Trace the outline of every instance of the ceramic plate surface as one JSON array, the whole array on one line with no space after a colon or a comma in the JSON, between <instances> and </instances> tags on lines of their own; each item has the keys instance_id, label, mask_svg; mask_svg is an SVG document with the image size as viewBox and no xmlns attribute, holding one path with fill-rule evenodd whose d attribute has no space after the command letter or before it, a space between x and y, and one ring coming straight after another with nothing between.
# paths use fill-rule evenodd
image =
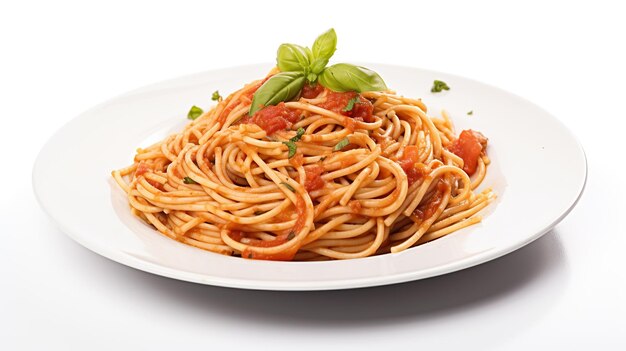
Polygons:
<instances>
[{"instance_id":1,"label":"ceramic plate surface","mask_svg":"<svg viewBox=\"0 0 626 351\"><path fill-rule=\"evenodd\" d=\"M482 212L483 222L429 243L398 253L352 260L320 262L279 262L248 260L216 254L188 246L165 237L130 214L125 196L110 177L111 171L130 164L136 147L145 147L180 129L187 123L186 114L191 104L209 108L211 93L217 89L224 94L240 88L247 82L263 77L272 67L268 64L229 68L184 77L148 86L110 100L82 114L61 128L47 143L38 156L33 172L33 186L40 204L62 230L82 245L117 262L148 272L177 279L211 285L265 290L316 290L367 287L421 279L459 270L491 260L524 246L547 232L566 216L576 203L583 190L587 174L585 154L575 138L561 122L539 107L521 98L497 88L457 76L420 69L376 64L363 64L381 74L390 88L405 96L422 98L428 107L430 115L439 115L442 108L448 111L458 131L470 128L480 131L490 139L488 153L492 162L482 186L493 188L499 198ZM447 82L451 89L440 94L431 94L430 89L435 78Z\"/></svg>"}]
</instances>

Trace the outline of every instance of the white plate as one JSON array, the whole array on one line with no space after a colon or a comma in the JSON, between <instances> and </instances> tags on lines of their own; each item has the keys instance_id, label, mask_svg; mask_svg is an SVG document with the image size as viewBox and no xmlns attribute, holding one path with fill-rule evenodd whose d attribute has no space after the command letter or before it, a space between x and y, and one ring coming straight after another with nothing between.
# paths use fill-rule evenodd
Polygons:
<instances>
[{"instance_id":1,"label":"white plate","mask_svg":"<svg viewBox=\"0 0 626 351\"><path fill-rule=\"evenodd\" d=\"M353 260L322 262L277 262L248 260L211 253L166 238L130 214L124 194L110 179L110 171L130 164L136 148L149 145L186 124L186 113L191 105L211 106L210 95L216 89L228 94L250 81L264 76L272 66L258 65L230 68L188 76L148 86L113 99L84 113L60 129L47 143L38 157L33 170L33 185L40 204L65 233L86 247L117 262L155 274L198 283L241 288L277 290L321 290L375 286L426 278L470 267L496 258L528 244L550 230L570 212L583 190L587 174L584 152L574 137L558 120L532 103L499 89L458 76L413 68L373 64L365 64L380 73L389 86L405 96L422 97L432 115L444 108L450 113L458 131L468 128L482 131L489 139L489 154L493 161L483 185L493 187L499 199L486 209L483 222L429 243L399 253ZM452 89L437 95L429 92L434 78L447 82Z\"/></svg>"}]
</instances>

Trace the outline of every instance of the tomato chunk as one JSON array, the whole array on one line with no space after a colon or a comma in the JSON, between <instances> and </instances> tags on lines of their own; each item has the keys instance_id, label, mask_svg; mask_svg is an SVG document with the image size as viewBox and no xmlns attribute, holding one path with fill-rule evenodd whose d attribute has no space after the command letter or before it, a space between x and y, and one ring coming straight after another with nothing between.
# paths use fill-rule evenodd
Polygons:
<instances>
[{"instance_id":1,"label":"tomato chunk","mask_svg":"<svg viewBox=\"0 0 626 351\"><path fill-rule=\"evenodd\" d=\"M356 92L335 92L329 91L325 101L318 106L352 118L356 120L367 122L373 122L374 120L372 113L374 108L371 102ZM345 111L349 108L350 100L358 96L358 101L352 104L350 111Z\"/></svg>"},{"instance_id":2,"label":"tomato chunk","mask_svg":"<svg viewBox=\"0 0 626 351\"><path fill-rule=\"evenodd\" d=\"M463 159L464 163L463 170L470 176L475 173L478 165L478 160L481 154L487 145L487 138L482 133L471 130L463 130L459 136L451 145L448 149L453 153Z\"/></svg>"},{"instance_id":3,"label":"tomato chunk","mask_svg":"<svg viewBox=\"0 0 626 351\"><path fill-rule=\"evenodd\" d=\"M409 187L415 182L425 176L429 172L426 166L418 161L419 157L419 151L418 146L410 145L406 146L401 157L398 162L404 171L407 176Z\"/></svg>"},{"instance_id":4,"label":"tomato chunk","mask_svg":"<svg viewBox=\"0 0 626 351\"><path fill-rule=\"evenodd\" d=\"M311 166L306 166L305 169L306 176L305 181L305 187L308 192L316 190L323 188L325 183L321 176L325 169L320 165L313 165Z\"/></svg>"},{"instance_id":5,"label":"tomato chunk","mask_svg":"<svg viewBox=\"0 0 626 351\"><path fill-rule=\"evenodd\" d=\"M316 85L305 84L301 92L301 95L303 98L310 99L317 97L318 95L324 91L324 87L320 84L314 84Z\"/></svg>"},{"instance_id":6,"label":"tomato chunk","mask_svg":"<svg viewBox=\"0 0 626 351\"><path fill-rule=\"evenodd\" d=\"M274 106L268 106L257 111L251 118L247 117L240 122L243 123L254 123L266 131L268 135L270 135L279 130L283 130L289 128L294 123L298 121L300 117L299 111L287 108L284 102L282 102Z\"/></svg>"},{"instance_id":7,"label":"tomato chunk","mask_svg":"<svg viewBox=\"0 0 626 351\"><path fill-rule=\"evenodd\" d=\"M414 210L413 215L421 220L425 220L433 216L436 212L438 208L441 204L443 200L444 194L448 191L449 187L448 185L440 180L437 184L437 190L435 194L426 202L422 203Z\"/></svg>"}]
</instances>

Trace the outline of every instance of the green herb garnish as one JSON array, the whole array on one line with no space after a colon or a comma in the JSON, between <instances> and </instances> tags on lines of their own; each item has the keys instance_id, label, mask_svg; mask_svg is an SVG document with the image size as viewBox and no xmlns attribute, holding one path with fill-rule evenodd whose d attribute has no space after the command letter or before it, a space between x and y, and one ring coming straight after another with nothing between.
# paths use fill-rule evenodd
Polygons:
<instances>
[{"instance_id":1,"label":"green herb garnish","mask_svg":"<svg viewBox=\"0 0 626 351\"><path fill-rule=\"evenodd\" d=\"M288 233L287 239L288 241L294 238L295 237L295 233L292 231Z\"/></svg>"},{"instance_id":2,"label":"green herb garnish","mask_svg":"<svg viewBox=\"0 0 626 351\"><path fill-rule=\"evenodd\" d=\"M188 119L194 120L196 119L203 114L204 111L201 108L194 105L190 108L190 109L187 116Z\"/></svg>"},{"instance_id":3,"label":"green herb garnish","mask_svg":"<svg viewBox=\"0 0 626 351\"><path fill-rule=\"evenodd\" d=\"M443 90L450 90L450 88L445 82L438 80L434 80L433 85L431 89L431 92L436 93L440 92Z\"/></svg>"},{"instance_id":4,"label":"green herb garnish","mask_svg":"<svg viewBox=\"0 0 626 351\"><path fill-rule=\"evenodd\" d=\"M189 177L184 177L183 180L184 183L187 184L199 184L196 181Z\"/></svg>"},{"instance_id":5,"label":"green herb garnish","mask_svg":"<svg viewBox=\"0 0 626 351\"><path fill-rule=\"evenodd\" d=\"M286 188L293 192L295 192L295 190L292 186L285 182L281 182L280 184L284 185Z\"/></svg>"},{"instance_id":6,"label":"green herb garnish","mask_svg":"<svg viewBox=\"0 0 626 351\"><path fill-rule=\"evenodd\" d=\"M214 101L221 101L222 99L221 95L220 95L218 90L217 89L214 93L213 91L212 98L210 98Z\"/></svg>"},{"instance_id":7,"label":"green herb garnish","mask_svg":"<svg viewBox=\"0 0 626 351\"><path fill-rule=\"evenodd\" d=\"M297 146L295 142L299 141L303 135L304 135L305 131L303 128L299 128L296 133L296 135L286 142L281 142L284 144L288 147L289 152L288 153L288 158L292 158L296 154Z\"/></svg>"},{"instance_id":8,"label":"green herb garnish","mask_svg":"<svg viewBox=\"0 0 626 351\"><path fill-rule=\"evenodd\" d=\"M345 112L351 111L354 107L355 103L360 103L360 99L359 94L348 101L348 104L341 110Z\"/></svg>"},{"instance_id":9,"label":"green herb garnish","mask_svg":"<svg viewBox=\"0 0 626 351\"><path fill-rule=\"evenodd\" d=\"M467 111L467 115L473 115L473 110L472 110L468 112Z\"/></svg>"},{"instance_id":10,"label":"green herb garnish","mask_svg":"<svg viewBox=\"0 0 626 351\"><path fill-rule=\"evenodd\" d=\"M346 137L337 143L334 148L334 151L339 151L345 147L346 146L350 144L350 142L348 138Z\"/></svg>"},{"instance_id":11,"label":"green herb garnish","mask_svg":"<svg viewBox=\"0 0 626 351\"><path fill-rule=\"evenodd\" d=\"M382 79L377 73L366 68L345 63L341 63L326 67L336 49L337 39L335 31L331 28L316 39L311 49L294 44L283 44L279 46L277 54L277 65L281 72L268 79L257 91L254 95L249 112L250 116L263 107L277 104L284 101L288 101L296 97L307 81L312 85L317 81L329 89L340 92L351 91L361 92L368 91L378 91L387 90L387 87Z\"/></svg>"},{"instance_id":12,"label":"green herb garnish","mask_svg":"<svg viewBox=\"0 0 626 351\"><path fill-rule=\"evenodd\" d=\"M288 158L292 158L296 154L297 146L294 142L289 141L287 142L283 142L288 148Z\"/></svg>"}]
</instances>

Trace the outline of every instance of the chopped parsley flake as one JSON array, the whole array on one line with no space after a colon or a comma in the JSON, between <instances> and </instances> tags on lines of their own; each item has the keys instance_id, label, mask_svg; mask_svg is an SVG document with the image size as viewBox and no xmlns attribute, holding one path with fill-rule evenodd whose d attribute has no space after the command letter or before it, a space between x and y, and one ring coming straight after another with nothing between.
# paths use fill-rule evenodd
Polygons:
<instances>
[{"instance_id":1,"label":"chopped parsley flake","mask_svg":"<svg viewBox=\"0 0 626 351\"><path fill-rule=\"evenodd\" d=\"M214 93L213 91L212 98L210 98L214 101L221 101L222 99L221 95L220 95L218 90L217 89Z\"/></svg>"},{"instance_id":2,"label":"chopped parsley flake","mask_svg":"<svg viewBox=\"0 0 626 351\"><path fill-rule=\"evenodd\" d=\"M350 142L348 138L346 137L337 143L334 148L334 151L339 151L345 147L346 146L350 144Z\"/></svg>"},{"instance_id":3,"label":"chopped parsley flake","mask_svg":"<svg viewBox=\"0 0 626 351\"><path fill-rule=\"evenodd\" d=\"M434 80L433 85L431 89L431 92L436 93L442 92L444 90L450 90L450 88L445 82L438 80Z\"/></svg>"},{"instance_id":4,"label":"chopped parsley flake","mask_svg":"<svg viewBox=\"0 0 626 351\"><path fill-rule=\"evenodd\" d=\"M190 108L190 109L187 116L188 119L194 120L203 114L204 110L194 105Z\"/></svg>"},{"instance_id":5,"label":"chopped parsley flake","mask_svg":"<svg viewBox=\"0 0 626 351\"><path fill-rule=\"evenodd\" d=\"M295 190L292 186L285 182L281 182L282 186L283 185L288 189L293 192L295 192Z\"/></svg>"},{"instance_id":6,"label":"chopped parsley flake","mask_svg":"<svg viewBox=\"0 0 626 351\"><path fill-rule=\"evenodd\" d=\"M184 177L183 182L186 184L199 184L196 181L189 177Z\"/></svg>"},{"instance_id":7,"label":"chopped parsley flake","mask_svg":"<svg viewBox=\"0 0 626 351\"><path fill-rule=\"evenodd\" d=\"M347 105L341 110L345 112L351 111L354 107L355 103L360 103L360 101L359 94L348 101Z\"/></svg>"}]
</instances>

